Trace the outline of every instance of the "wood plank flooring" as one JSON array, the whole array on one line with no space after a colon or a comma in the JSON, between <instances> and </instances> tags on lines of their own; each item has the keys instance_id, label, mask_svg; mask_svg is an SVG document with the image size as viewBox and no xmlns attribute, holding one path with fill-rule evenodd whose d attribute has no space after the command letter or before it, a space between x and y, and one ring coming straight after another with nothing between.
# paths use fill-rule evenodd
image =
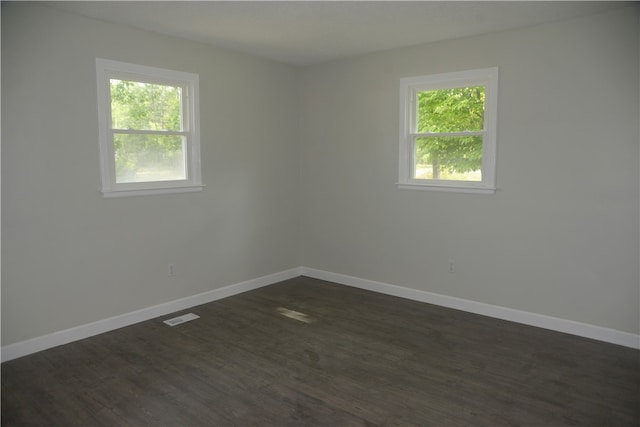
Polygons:
<instances>
[{"instance_id":1,"label":"wood plank flooring","mask_svg":"<svg viewBox=\"0 0 640 427\"><path fill-rule=\"evenodd\" d=\"M171 328L161 322L181 312L7 362L2 365L2 426L599 426L638 426L640 422L640 352L632 349L361 290L305 277L301 277L187 310L201 318Z\"/></svg>"}]
</instances>

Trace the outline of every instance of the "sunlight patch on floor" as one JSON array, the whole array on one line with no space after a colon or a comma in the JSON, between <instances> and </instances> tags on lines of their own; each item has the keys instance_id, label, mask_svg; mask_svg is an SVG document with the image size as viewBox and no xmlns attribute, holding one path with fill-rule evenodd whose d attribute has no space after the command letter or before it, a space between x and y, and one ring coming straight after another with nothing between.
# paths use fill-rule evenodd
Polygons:
<instances>
[{"instance_id":1,"label":"sunlight patch on floor","mask_svg":"<svg viewBox=\"0 0 640 427\"><path fill-rule=\"evenodd\" d=\"M285 308L279 306L276 310L282 315L286 317L306 323L312 323L316 321L314 318L304 313L303 313Z\"/></svg>"}]
</instances>

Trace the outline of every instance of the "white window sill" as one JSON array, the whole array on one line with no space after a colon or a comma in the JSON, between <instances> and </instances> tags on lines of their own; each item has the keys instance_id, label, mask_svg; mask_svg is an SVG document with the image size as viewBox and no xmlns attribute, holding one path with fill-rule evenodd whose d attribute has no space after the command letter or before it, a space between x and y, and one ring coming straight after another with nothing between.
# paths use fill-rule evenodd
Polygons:
<instances>
[{"instance_id":1,"label":"white window sill","mask_svg":"<svg viewBox=\"0 0 640 427\"><path fill-rule=\"evenodd\" d=\"M398 189L411 190L433 191L446 192L467 193L482 194L495 194L497 188L490 187L455 185L440 185L429 183L430 184L416 183L397 183Z\"/></svg>"},{"instance_id":2,"label":"white window sill","mask_svg":"<svg viewBox=\"0 0 640 427\"><path fill-rule=\"evenodd\" d=\"M175 187L155 188L139 189L117 190L103 190L102 194L104 198L111 198L124 197L148 195L168 194L177 193L200 192L204 187L204 185L193 185L195 186Z\"/></svg>"}]
</instances>

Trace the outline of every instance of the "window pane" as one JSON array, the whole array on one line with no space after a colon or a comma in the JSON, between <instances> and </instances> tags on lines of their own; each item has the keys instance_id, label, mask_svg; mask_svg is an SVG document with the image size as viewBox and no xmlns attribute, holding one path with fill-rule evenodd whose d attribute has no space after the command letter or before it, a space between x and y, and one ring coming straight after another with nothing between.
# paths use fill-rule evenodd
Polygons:
<instances>
[{"instance_id":1,"label":"window pane","mask_svg":"<svg viewBox=\"0 0 640 427\"><path fill-rule=\"evenodd\" d=\"M414 179L434 179L468 181L482 181L481 169L482 165L482 136L462 136L458 137L423 137L415 138L414 143L415 156Z\"/></svg>"},{"instance_id":2,"label":"window pane","mask_svg":"<svg viewBox=\"0 0 640 427\"><path fill-rule=\"evenodd\" d=\"M485 90L484 86L471 87L455 88L418 92L417 100L418 104L417 115L417 133L438 133L472 131L483 131L485 96Z\"/></svg>"},{"instance_id":3,"label":"window pane","mask_svg":"<svg viewBox=\"0 0 640 427\"><path fill-rule=\"evenodd\" d=\"M176 135L114 134L116 182L121 183L179 180L186 180L185 165L185 137Z\"/></svg>"},{"instance_id":4,"label":"window pane","mask_svg":"<svg viewBox=\"0 0 640 427\"><path fill-rule=\"evenodd\" d=\"M110 79L112 129L159 130L182 131L182 117L181 106L182 88L178 87L124 80Z\"/></svg>"}]
</instances>

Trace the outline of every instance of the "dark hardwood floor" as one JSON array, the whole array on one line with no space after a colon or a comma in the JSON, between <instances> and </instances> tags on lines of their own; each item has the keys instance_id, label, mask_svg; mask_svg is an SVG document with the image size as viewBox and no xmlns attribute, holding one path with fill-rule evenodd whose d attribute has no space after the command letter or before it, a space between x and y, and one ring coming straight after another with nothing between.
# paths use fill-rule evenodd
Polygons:
<instances>
[{"instance_id":1,"label":"dark hardwood floor","mask_svg":"<svg viewBox=\"0 0 640 427\"><path fill-rule=\"evenodd\" d=\"M640 352L636 350L302 277L186 310L202 317L171 328L161 322L181 312L7 362L2 365L2 426L484 426L638 426L640 422Z\"/></svg>"}]
</instances>

